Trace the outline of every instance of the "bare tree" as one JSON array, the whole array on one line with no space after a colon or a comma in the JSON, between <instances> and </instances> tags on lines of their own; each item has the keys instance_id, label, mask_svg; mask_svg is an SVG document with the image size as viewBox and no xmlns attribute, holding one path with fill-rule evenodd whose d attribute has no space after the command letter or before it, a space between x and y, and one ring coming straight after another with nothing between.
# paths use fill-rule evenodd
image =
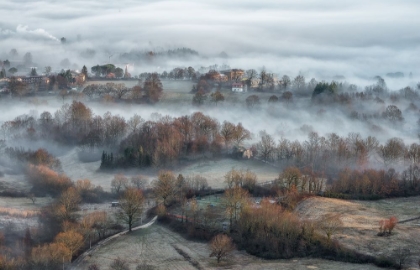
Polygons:
<instances>
[{"instance_id":1,"label":"bare tree","mask_svg":"<svg viewBox=\"0 0 420 270\"><path fill-rule=\"evenodd\" d=\"M233 135L233 139L236 144L241 144L244 140L251 139L251 132L243 127L242 124L243 123L238 123L235 128Z\"/></svg>"},{"instance_id":2,"label":"bare tree","mask_svg":"<svg viewBox=\"0 0 420 270\"><path fill-rule=\"evenodd\" d=\"M70 220L75 218L74 214L79 208L79 203L81 202L81 198L78 192L74 187L71 187L62 193L59 199L59 205L58 210L59 214L63 219L64 220Z\"/></svg>"},{"instance_id":3,"label":"bare tree","mask_svg":"<svg viewBox=\"0 0 420 270\"><path fill-rule=\"evenodd\" d=\"M37 199L36 196L32 193L28 193L27 196L28 199L31 200L34 205Z\"/></svg>"},{"instance_id":4,"label":"bare tree","mask_svg":"<svg viewBox=\"0 0 420 270\"><path fill-rule=\"evenodd\" d=\"M289 76L285 75L284 75L281 80L281 84L280 82L281 87L285 90L289 88L288 87L291 85L291 81Z\"/></svg>"},{"instance_id":5,"label":"bare tree","mask_svg":"<svg viewBox=\"0 0 420 270\"><path fill-rule=\"evenodd\" d=\"M121 99L128 93L131 91L130 89L125 86L125 84L119 83L120 84L115 84L115 85L112 92L113 92L113 94L116 98Z\"/></svg>"},{"instance_id":6,"label":"bare tree","mask_svg":"<svg viewBox=\"0 0 420 270\"><path fill-rule=\"evenodd\" d=\"M258 78L258 73L255 69L251 69L246 71L247 81L246 80L248 87L251 87L252 83L252 81Z\"/></svg>"},{"instance_id":7,"label":"bare tree","mask_svg":"<svg viewBox=\"0 0 420 270\"><path fill-rule=\"evenodd\" d=\"M411 255L411 250L407 248L402 248L400 247L393 250L393 256L395 259L399 267L398 269L402 269L407 260Z\"/></svg>"},{"instance_id":8,"label":"bare tree","mask_svg":"<svg viewBox=\"0 0 420 270\"><path fill-rule=\"evenodd\" d=\"M132 186L136 187L138 189L143 189L145 188L147 183L147 179L142 175L136 175L131 177L131 182Z\"/></svg>"},{"instance_id":9,"label":"bare tree","mask_svg":"<svg viewBox=\"0 0 420 270\"><path fill-rule=\"evenodd\" d=\"M222 234L218 234L220 235L217 235L211 240L210 245L211 252L210 257L216 257L218 263L221 263L220 262L222 258L226 258L234 249L235 248L231 238L229 236Z\"/></svg>"},{"instance_id":10,"label":"bare tree","mask_svg":"<svg viewBox=\"0 0 420 270\"><path fill-rule=\"evenodd\" d=\"M305 77L301 75L298 75L293 81L293 86L295 90L296 91L300 93L301 93L301 92L305 87L306 83L305 82Z\"/></svg>"},{"instance_id":11,"label":"bare tree","mask_svg":"<svg viewBox=\"0 0 420 270\"><path fill-rule=\"evenodd\" d=\"M224 121L221 128L220 132L224 140L226 148L227 147L233 139L235 131L235 125L229 122L225 121Z\"/></svg>"},{"instance_id":12,"label":"bare tree","mask_svg":"<svg viewBox=\"0 0 420 270\"><path fill-rule=\"evenodd\" d=\"M155 194L158 198L162 198L163 200L164 205L168 205L170 198L173 196L176 189L176 179L174 175L171 171L160 171L158 175L158 179L157 179L152 182L153 190Z\"/></svg>"},{"instance_id":13,"label":"bare tree","mask_svg":"<svg viewBox=\"0 0 420 270\"><path fill-rule=\"evenodd\" d=\"M121 174L116 174L118 175L115 175L113 180L111 182L111 187L114 193L119 194L124 189L128 187L128 178Z\"/></svg>"},{"instance_id":14,"label":"bare tree","mask_svg":"<svg viewBox=\"0 0 420 270\"><path fill-rule=\"evenodd\" d=\"M249 193L245 190L238 186L226 190L223 197L222 203L225 207L227 216L229 217L230 227L232 229L234 224L240 218L241 214L249 205Z\"/></svg>"},{"instance_id":15,"label":"bare tree","mask_svg":"<svg viewBox=\"0 0 420 270\"><path fill-rule=\"evenodd\" d=\"M128 120L127 123L130 132L137 132L140 128L143 123L144 123L144 119L140 116L137 114L136 114Z\"/></svg>"},{"instance_id":16,"label":"bare tree","mask_svg":"<svg viewBox=\"0 0 420 270\"><path fill-rule=\"evenodd\" d=\"M331 213L324 216L323 216L319 222L319 227L326 235L328 239L329 242L330 240L332 235L338 232L342 228L343 224L341 220L341 215L339 214L333 214Z\"/></svg>"},{"instance_id":17,"label":"bare tree","mask_svg":"<svg viewBox=\"0 0 420 270\"><path fill-rule=\"evenodd\" d=\"M403 156L405 152L405 146L403 141L399 138L391 138L383 145L378 148L378 152L380 156L383 160L385 167L387 167L394 162L396 162L400 160Z\"/></svg>"},{"instance_id":18,"label":"bare tree","mask_svg":"<svg viewBox=\"0 0 420 270\"><path fill-rule=\"evenodd\" d=\"M257 145L257 149L260 157L264 160L270 160L272 159L272 155L276 147L276 144L273 138L268 134L264 131L263 130L260 134L261 140Z\"/></svg>"},{"instance_id":19,"label":"bare tree","mask_svg":"<svg viewBox=\"0 0 420 270\"><path fill-rule=\"evenodd\" d=\"M120 199L119 204L120 210L117 215L119 219L128 225L130 233L132 231L132 227L135 222L140 218L143 212L143 207L144 197L142 191L136 188L127 188Z\"/></svg>"}]
</instances>

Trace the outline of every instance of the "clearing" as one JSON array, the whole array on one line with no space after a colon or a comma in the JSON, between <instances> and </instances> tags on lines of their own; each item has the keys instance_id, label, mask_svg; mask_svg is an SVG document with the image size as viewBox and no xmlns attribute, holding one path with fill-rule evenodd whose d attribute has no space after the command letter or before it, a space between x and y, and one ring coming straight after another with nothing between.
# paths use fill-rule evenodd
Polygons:
<instances>
[{"instance_id":1,"label":"clearing","mask_svg":"<svg viewBox=\"0 0 420 270\"><path fill-rule=\"evenodd\" d=\"M412 218L420 217L420 197L400 198L375 201L346 201L342 200L318 197L312 197L305 200L299 204L295 211L303 218L315 220L328 213L338 213L342 215L343 229L332 237L341 243L349 248L353 249L366 254L377 256L393 256L393 250L397 248L403 248L410 249L413 255L408 260L409 266L417 266L418 256L420 253L420 220L416 220L404 223L397 224L391 236L381 237L377 236L379 225L379 221L394 216L400 221Z\"/></svg>"}]
</instances>

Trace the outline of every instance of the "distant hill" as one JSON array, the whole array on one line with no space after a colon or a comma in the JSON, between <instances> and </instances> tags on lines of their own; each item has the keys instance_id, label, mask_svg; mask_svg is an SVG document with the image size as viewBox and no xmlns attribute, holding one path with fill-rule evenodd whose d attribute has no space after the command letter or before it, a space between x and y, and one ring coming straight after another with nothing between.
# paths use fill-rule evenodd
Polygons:
<instances>
[{"instance_id":1,"label":"distant hill","mask_svg":"<svg viewBox=\"0 0 420 270\"><path fill-rule=\"evenodd\" d=\"M395 72L393 73L387 73L386 76L390 78L404 78L404 73L400 72Z\"/></svg>"}]
</instances>

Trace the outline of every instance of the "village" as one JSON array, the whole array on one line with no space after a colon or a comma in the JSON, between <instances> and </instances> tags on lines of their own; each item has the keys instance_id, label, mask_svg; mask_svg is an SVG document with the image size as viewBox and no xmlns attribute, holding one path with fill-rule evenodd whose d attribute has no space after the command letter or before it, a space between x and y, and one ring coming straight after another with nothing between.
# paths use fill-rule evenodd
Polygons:
<instances>
[{"instance_id":1,"label":"village","mask_svg":"<svg viewBox=\"0 0 420 270\"><path fill-rule=\"evenodd\" d=\"M84 66L78 69L64 69L53 71L51 67L40 68L34 67L31 59L30 52L25 55L25 61L1 61L0 84L0 95L6 96L10 95L22 97L25 96L48 95L76 95L82 93L86 85L92 84L123 83L125 88L129 88L139 84L147 78L152 73L144 72L137 75L132 75L136 69L134 64L124 64L118 65L110 64L98 65L91 67L90 71ZM240 69L232 69L225 65L220 66L214 65L207 67L201 67L197 71L191 67L184 68L180 67L175 68L170 71L164 71L155 74L163 81L191 81L196 85L191 89L192 93L202 90L206 92L212 92L218 90L242 93L257 91L262 92L280 92L283 85L285 90L290 82L290 77L284 76L281 81L275 74L267 72L264 68L259 72L253 69L247 71ZM129 99L128 91L126 91L125 98Z\"/></svg>"}]
</instances>

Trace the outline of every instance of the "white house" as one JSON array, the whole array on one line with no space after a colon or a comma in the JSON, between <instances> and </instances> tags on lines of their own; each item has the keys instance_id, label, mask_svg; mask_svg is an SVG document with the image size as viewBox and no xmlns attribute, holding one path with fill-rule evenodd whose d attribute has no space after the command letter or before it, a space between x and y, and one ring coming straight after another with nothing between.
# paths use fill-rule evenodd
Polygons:
<instances>
[{"instance_id":1,"label":"white house","mask_svg":"<svg viewBox=\"0 0 420 270\"><path fill-rule=\"evenodd\" d=\"M246 85L245 85L241 83L233 83L232 86L232 92L246 92L247 90Z\"/></svg>"}]
</instances>

